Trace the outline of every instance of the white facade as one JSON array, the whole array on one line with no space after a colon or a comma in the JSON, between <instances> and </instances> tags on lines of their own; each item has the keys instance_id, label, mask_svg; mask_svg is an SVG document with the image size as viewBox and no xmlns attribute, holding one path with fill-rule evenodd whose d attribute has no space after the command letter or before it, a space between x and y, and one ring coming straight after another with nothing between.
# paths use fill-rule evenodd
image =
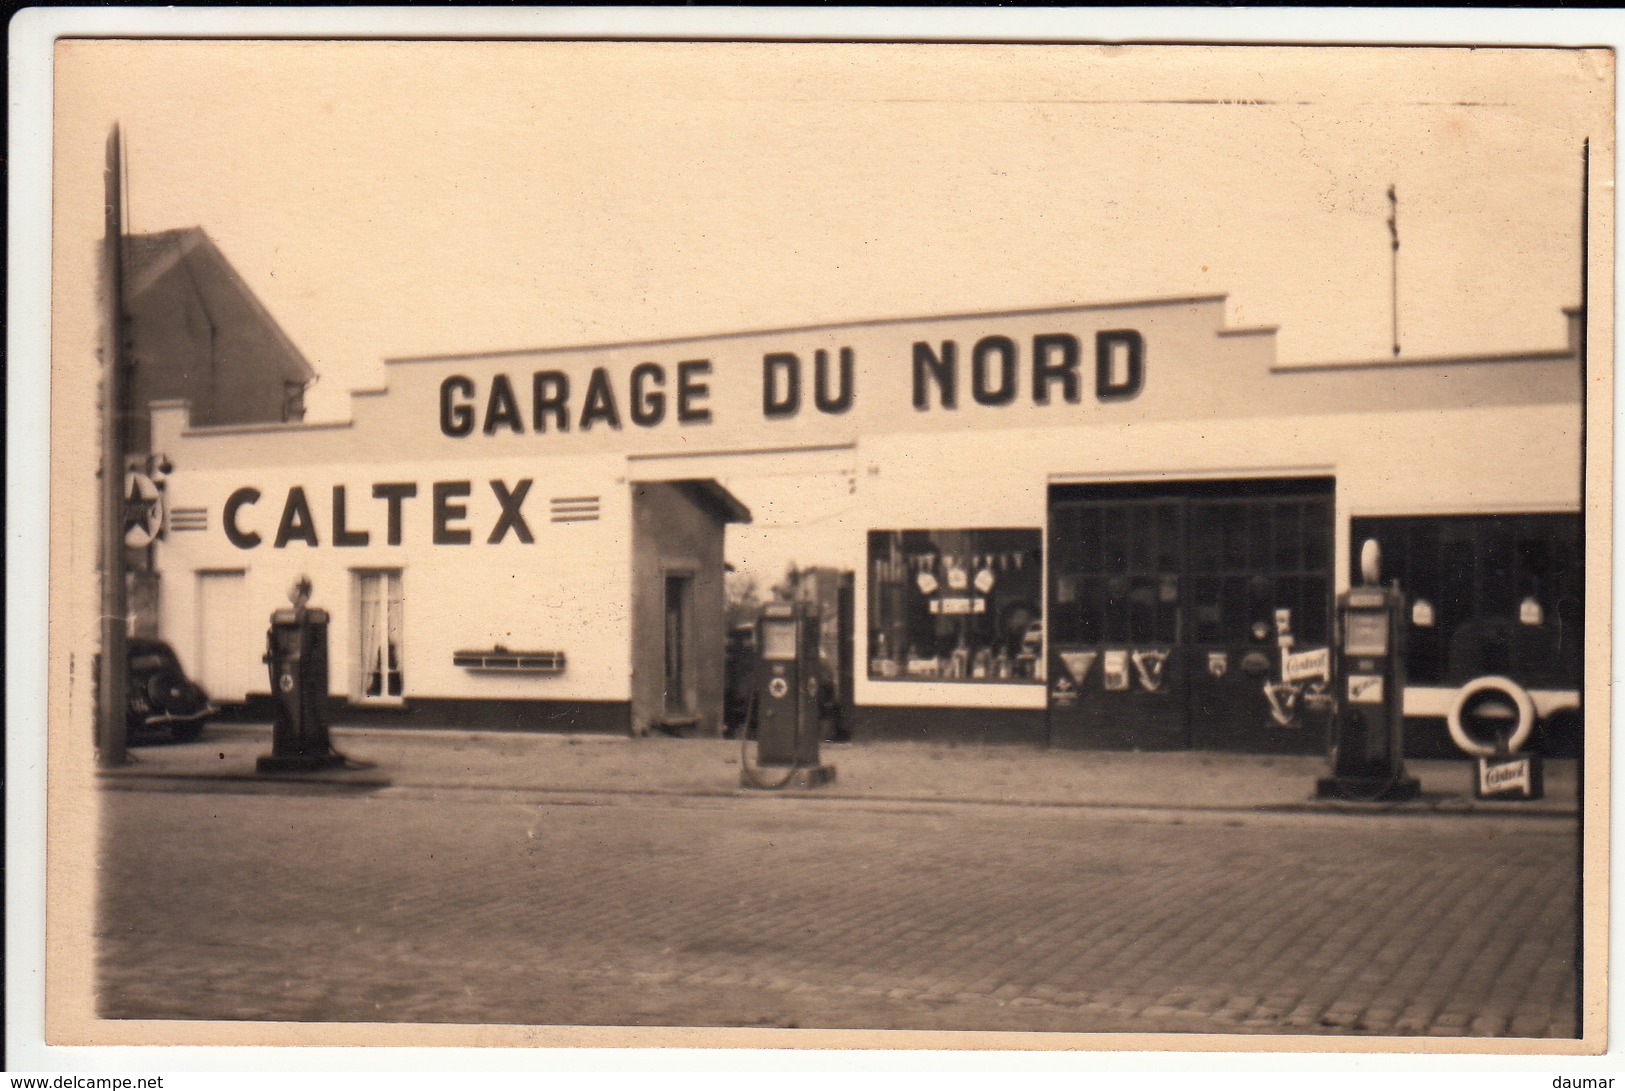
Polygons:
<instances>
[{"instance_id":1,"label":"white facade","mask_svg":"<svg viewBox=\"0 0 1625 1091\"><path fill-rule=\"evenodd\" d=\"M1027 683L870 677L869 532L1049 527L1052 485L1294 478L1335 478L1332 565L1336 590L1348 587L1351 518L1581 512L1581 367L1574 348L1493 358L1377 361L1349 365L1281 366L1270 330L1225 330L1222 296L735 334L664 342L390 361L385 389L358 395L350 424L191 429L182 404L154 407L154 448L172 460L169 531L158 549L163 633L222 701L264 691L263 622L302 573L332 616L332 695L363 706L426 699L626 702L634 642L628 596L633 482L800 472L850 475L853 501L839 519L840 566L855 572L857 709L1002 709L1042 716L1049 699L1041 677ZM371 573L399 573L402 693L368 695L358 589ZM520 677L454 667L454 650L499 647L566 652L563 673ZM391 486L416 487L398 502L399 541L390 541ZM787 409L799 370L799 403Z\"/></svg>"}]
</instances>

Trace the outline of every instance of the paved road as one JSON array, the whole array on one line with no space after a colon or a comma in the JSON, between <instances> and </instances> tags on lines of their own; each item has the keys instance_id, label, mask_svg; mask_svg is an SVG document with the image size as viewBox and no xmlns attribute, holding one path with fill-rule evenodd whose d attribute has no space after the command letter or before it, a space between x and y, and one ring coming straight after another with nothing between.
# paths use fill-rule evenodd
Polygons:
<instances>
[{"instance_id":1,"label":"paved road","mask_svg":"<svg viewBox=\"0 0 1625 1091\"><path fill-rule=\"evenodd\" d=\"M882 805L774 798L735 800L537 797L503 793L386 791L368 796L104 791L105 846L99 920L101 1009L105 1017L1067 1031L1575 1035L1575 828L1569 821L1434 817L1189 815L964 805Z\"/></svg>"}]
</instances>

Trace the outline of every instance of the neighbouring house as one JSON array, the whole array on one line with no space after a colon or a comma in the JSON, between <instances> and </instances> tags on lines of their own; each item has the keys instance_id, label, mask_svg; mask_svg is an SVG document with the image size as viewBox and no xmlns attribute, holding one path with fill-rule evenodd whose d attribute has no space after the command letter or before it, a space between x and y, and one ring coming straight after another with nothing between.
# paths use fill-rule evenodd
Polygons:
<instances>
[{"instance_id":1,"label":"neighbouring house","mask_svg":"<svg viewBox=\"0 0 1625 1091\"><path fill-rule=\"evenodd\" d=\"M133 454L151 454L148 408L153 402L180 400L189 403L191 424L203 426L302 421L305 391L317 377L314 369L215 244L200 227L127 237L124 249L124 297L132 370L129 389L130 416L126 447Z\"/></svg>"},{"instance_id":2,"label":"neighbouring house","mask_svg":"<svg viewBox=\"0 0 1625 1091\"><path fill-rule=\"evenodd\" d=\"M303 421L305 391L317 377L314 369L207 234L199 226L125 238L123 268L129 372L124 450L132 475L126 513L127 524L155 519L162 530L195 517L195 513L165 510L163 467L171 464L172 453L154 449L149 429L153 404L186 403L193 426L245 426ZM158 636L161 588L150 545L130 548L125 562L132 634L149 638Z\"/></svg>"}]
</instances>

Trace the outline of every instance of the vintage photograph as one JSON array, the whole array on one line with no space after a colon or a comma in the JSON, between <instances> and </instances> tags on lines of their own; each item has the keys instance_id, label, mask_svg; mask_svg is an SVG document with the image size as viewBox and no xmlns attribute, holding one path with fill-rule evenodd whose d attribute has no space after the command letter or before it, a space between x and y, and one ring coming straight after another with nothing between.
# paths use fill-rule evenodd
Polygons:
<instances>
[{"instance_id":1,"label":"vintage photograph","mask_svg":"<svg viewBox=\"0 0 1625 1091\"><path fill-rule=\"evenodd\" d=\"M842 1045L968 1047L1597 1052L1605 1045L1615 57L1609 49L1333 46L62 38L52 52L49 1035L62 1044Z\"/></svg>"}]
</instances>

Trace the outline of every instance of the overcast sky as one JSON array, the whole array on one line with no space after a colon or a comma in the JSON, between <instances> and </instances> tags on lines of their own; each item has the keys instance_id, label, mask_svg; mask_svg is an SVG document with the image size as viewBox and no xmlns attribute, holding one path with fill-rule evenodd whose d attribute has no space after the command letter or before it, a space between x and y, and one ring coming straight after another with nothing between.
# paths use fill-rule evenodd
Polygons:
<instances>
[{"instance_id":1,"label":"overcast sky","mask_svg":"<svg viewBox=\"0 0 1625 1091\"><path fill-rule=\"evenodd\" d=\"M1582 141L1607 141L1608 74L1594 53L1482 50L626 44L78 42L57 50L57 240L60 272L99 237L103 140L116 120L128 140L129 228L140 233L199 224L210 234L323 377L309 399L313 419L348 416L346 390L383 384L385 357L643 339L801 324L1225 292L1233 326L1276 325L1285 361L1383 358L1391 342L1388 186L1399 193L1399 338L1407 356L1561 347L1564 307L1579 303Z\"/></svg>"}]
</instances>

